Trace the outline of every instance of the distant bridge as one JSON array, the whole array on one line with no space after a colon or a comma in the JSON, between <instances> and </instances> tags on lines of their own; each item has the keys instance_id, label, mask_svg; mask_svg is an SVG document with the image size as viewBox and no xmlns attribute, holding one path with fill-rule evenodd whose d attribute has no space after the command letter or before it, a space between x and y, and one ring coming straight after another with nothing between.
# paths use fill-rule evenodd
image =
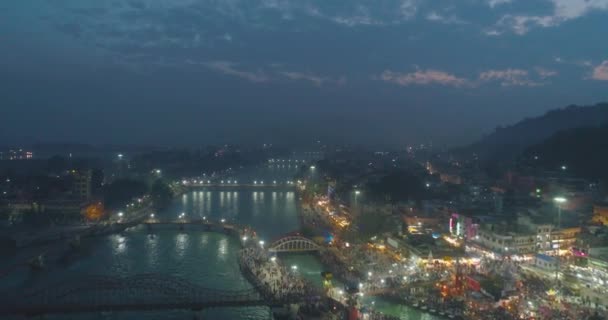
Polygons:
<instances>
[{"instance_id":1,"label":"distant bridge","mask_svg":"<svg viewBox=\"0 0 608 320\"><path fill-rule=\"evenodd\" d=\"M221 290L205 288L183 279L156 274L144 274L123 278L96 276L75 279L42 289L26 292L10 292L0 297L0 315L4 316L13 315L25 315L30 316L48 314L81 313L86 312L155 310L181 309L198 310L209 308L226 307L260 306L264 305L277 306L292 302L303 301L305 297L291 297L292 301L272 301L260 295L255 288L243 290Z\"/></svg>"},{"instance_id":2,"label":"distant bridge","mask_svg":"<svg viewBox=\"0 0 608 320\"><path fill-rule=\"evenodd\" d=\"M201 188L205 187L210 188L245 188L268 189L292 189L296 187L295 183L291 182L280 183L276 182L264 183L264 181L255 181L244 183L238 183L235 181L225 182L189 182L183 183L184 186L192 188Z\"/></svg>"},{"instance_id":3,"label":"distant bridge","mask_svg":"<svg viewBox=\"0 0 608 320\"><path fill-rule=\"evenodd\" d=\"M317 251L321 248L315 242L307 238L300 236L287 236L276 241L270 245L268 251L277 253L284 252L306 252Z\"/></svg>"}]
</instances>

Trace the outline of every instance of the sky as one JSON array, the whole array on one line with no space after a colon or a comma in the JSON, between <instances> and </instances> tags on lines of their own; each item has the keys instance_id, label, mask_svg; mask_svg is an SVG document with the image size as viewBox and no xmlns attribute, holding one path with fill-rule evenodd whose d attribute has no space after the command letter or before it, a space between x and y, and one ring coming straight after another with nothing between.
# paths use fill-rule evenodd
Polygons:
<instances>
[{"instance_id":1,"label":"sky","mask_svg":"<svg viewBox=\"0 0 608 320\"><path fill-rule=\"evenodd\" d=\"M469 143L495 128L571 104L590 104L608 100L608 0L200 0L24 0L0 1L0 143L65 142L104 144L145 144L190 146L214 143L306 143L317 140L338 143L402 146L417 143L452 146Z\"/></svg>"}]
</instances>

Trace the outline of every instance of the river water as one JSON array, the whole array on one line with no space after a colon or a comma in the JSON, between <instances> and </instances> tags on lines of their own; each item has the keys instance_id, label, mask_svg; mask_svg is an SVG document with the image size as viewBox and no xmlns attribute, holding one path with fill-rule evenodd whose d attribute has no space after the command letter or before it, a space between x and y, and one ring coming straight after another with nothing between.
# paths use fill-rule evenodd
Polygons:
<instances>
[{"instance_id":1,"label":"river water","mask_svg":"<svg viewBox=\"0 0 608 320\"><path fill-rule=\"evenodd\" d=\"M46 269L34 272L22 267L4 278L0 287L5 290L21 290L25 287L49 285L79 275L127 276L145 273L159 273L184 278L203 287L233 290L252 288L238 270L237 253L240 247L238 240L222 234L190 230L180 230L176 227L153 227L151 231L142 225L119 234L83 240L78 253L61 262L50 261ZM175 219L183 212L189 218L225 219L231 222L253 226L260 237L269 243L284 234L299 229L299 223L297 211L298 201L294 190L235 189L203 189L191 191L177 198L167 210L156 213L159 219ZM52 316L45 319L193 319L195 311L166 311L162 312L140 312L89 314L73 316ZM195 313L205 319L271 319L268 308L262 307L222 308L206 310ZM253 170L244 170L232 178L243 180L291 180L297 166L273 166L258 167ZM320 285L323 266L314 255L287 255L280 258L288 265L296 265L303 276ZM373 299L375 308L408 320L434 319L430 316L421 314L415 310L389 303L380 299ZM12 264L11 259L2 259L0 267Z\"/></svg>"}]
</instances>

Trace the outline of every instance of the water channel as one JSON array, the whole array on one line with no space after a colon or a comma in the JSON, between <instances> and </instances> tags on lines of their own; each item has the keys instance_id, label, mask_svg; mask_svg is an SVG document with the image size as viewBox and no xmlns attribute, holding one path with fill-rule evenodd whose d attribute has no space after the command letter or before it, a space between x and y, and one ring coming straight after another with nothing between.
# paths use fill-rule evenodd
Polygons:
<instances>
[{"instance_id":1,"label":"water channel","mask_svg":"<svg viewBox=\"0 0 608 320\"><path fill-rule=\"evenodd\" d=\"M78 254L72 256L66 261L50 264L46 269L34 272L24 268L15 271L3 279L0 289L19 290L24 287L45 285L78 275L126 276L145 273L160 273L183 278L205 287L231 290L251 288L251 286L240 273L237 263L237 255L240 245L237 240L222 234L197 231L180 231L177 227L152 229L153 237L145 226L138 226L119 234L84 240ZM206 217L216 220L221 219L252 226L262 239L267 239L268 243L284 234L299 229L297 194L292 190L235 189L203 189L191 191L175 199L170 208L157 214L160 219L176 219L182 212L192 218ZM44 319L192 319L194 311L166 311L162 312L137 312L50 316ZM243 308L221 308L201 311L202 319L270 319L269 310L263 306ZM291 180L297 166L279 166L273 165L243 171L231 179L267 180ZM288 255L281 257L287 265L296 265L302 275L320 286L323 267L315 255ZM401 319L426 320L435 318L404 306L400 306L383 300L369 298L365 302L379 310L392 315L399 315ZM0 262L0 267L12 264L10 257Z\"/></svg>"}]
</instances>

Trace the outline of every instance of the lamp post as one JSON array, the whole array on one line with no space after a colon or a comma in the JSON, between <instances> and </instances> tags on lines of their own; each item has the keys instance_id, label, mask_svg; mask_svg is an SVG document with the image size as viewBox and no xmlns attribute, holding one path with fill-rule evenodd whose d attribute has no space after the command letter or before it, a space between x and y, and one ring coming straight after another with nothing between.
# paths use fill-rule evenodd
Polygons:
<instances>
[{"instance_id":1,"label":"lamp post","mask_svg":"<svg viewBox=\"0 0 608 320\"><path fill-rule=\"evenodd\" d=\"M557 237L556 260L556 267L555 276L556 286L559 282L559 278L558 278L560 267L560 259L561 235L560 236L561 228L561 205L566 202L567 202L567 199L563 197L556 197L553 199L557 206L558 211L557 230L558 228Z\"/></svg>"}]
</instances>

